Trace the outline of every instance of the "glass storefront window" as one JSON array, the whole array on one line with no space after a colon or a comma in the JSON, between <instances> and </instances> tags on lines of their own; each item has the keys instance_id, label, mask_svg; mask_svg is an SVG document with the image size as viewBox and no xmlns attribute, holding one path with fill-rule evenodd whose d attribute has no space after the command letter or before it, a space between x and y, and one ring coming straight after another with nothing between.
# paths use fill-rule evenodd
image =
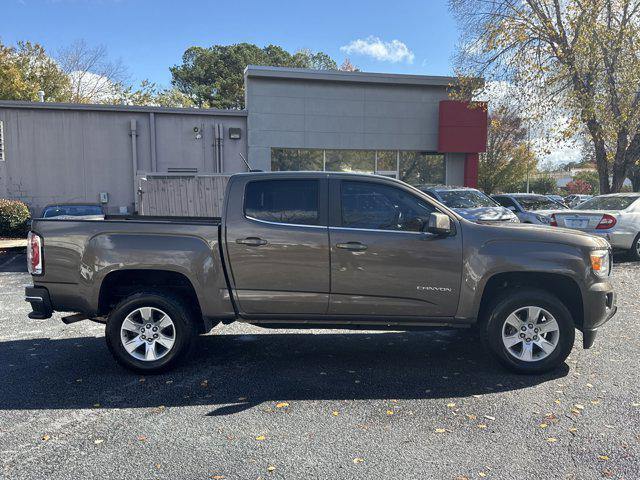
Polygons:
<instances>
[{"instance_id":1,"label":"glass storefront window","mask_svg":"<svg viewBox=\"0 0 640 480\"><path fill-rule=\"evenodd\" d=\"M375 151L355 150L325 150L326 158L325 171L331 171L369 173L374 173L375 169Z\"/></svg>"},{"instance_id":2,"label":"glass storefront window","mask_svg":"<svg viewBox=\"0 0 640 480\"><path fill-rule=\"evenodd\" d=\"M415 186L431 184L445 184L445 171L444 156L439 154L432 154L421 152L411 152L401 151L399 163L399 179L405 182Z\"/></svg>"},{"instance_id":3,"label":"glass storefront window","mask_svg":"<svg viewBox=\"0 0 640 480\"><path fill-rule=\"evenodd\" d=\"M323 150L303 149L273 148L271 152L272 171L323 171Z\"/></svg>"},{"instance_id":4,"label":"glass storefront window","mask_svg":"<svg viewBox=\"0 0 640 480\"><path fill-rule=\"evenodd\" d=\"M341 172L378 173L395 177L414 186L445 183L445 170L444 155L412 151L381 151L367 150L336 150L273 148L271 152L272 171L337 171Z\"/></svg>"},{"instance_id":5,"label":"glass storefront window","mask_svg":"<svg viewBox=\"0 0 640 480\"><path fill-rule=\"evenodd\" d=\"M377 173L382 171L386 172L397 171L397 151L377 151Z\"/></svg>"}]
</instances>

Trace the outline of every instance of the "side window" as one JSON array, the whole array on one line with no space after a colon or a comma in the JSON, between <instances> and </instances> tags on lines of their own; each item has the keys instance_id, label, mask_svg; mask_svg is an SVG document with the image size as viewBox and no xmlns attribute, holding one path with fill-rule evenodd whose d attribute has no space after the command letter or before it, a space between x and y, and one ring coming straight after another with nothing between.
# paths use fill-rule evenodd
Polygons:
<instances>
[{"instance_id":1,"label":"side window","mask_svg":"<svg viewBox=\"0 0 640 480\"><path fill-rule=\"evenodd\" d=\"M421 231L429 216L435 209L427 202L413 195L398 188L371 182L351 181L342 181L341 193L342 226L349 228L361 228L398 231Z\"/></svg>"},{"instance_id":2,"label":"side window","mask_svg":"<svg viewBox=\"0 0 640 480\"><path fill-rule=\"evenodd\" d=\"M502 206L507 208L512 207L516 207L515 203L509 198L507 197L491 197Z\"/></svg>"},{"instance_id":3,"label":"side window","mask_svg":"<svg viewBox=\"0 0 640 480\"><path fill-rule=\"evenodd\" d=\"M244 208L245 216L261 220L273 222L306 225L319 225L319 219L319 181L313 180L281 179L283 180L273 180L253 181L247 184L245 194L245 203Z\"/></svg>"}]
</instances>

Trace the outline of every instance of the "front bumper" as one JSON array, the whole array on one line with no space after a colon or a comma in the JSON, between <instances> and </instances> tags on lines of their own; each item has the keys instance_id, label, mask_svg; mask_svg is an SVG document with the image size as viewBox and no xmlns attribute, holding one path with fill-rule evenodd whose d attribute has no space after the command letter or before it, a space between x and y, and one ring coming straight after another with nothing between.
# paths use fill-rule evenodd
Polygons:
<instances>
[{"instance_id":1,"label":"front bumper","mask_svg":"<svg viewBox=\"0 0 640 480\"><path fill-rule=\"evenodd\" d=\"M585 293L583 301L584 305L584 315L582 327L583 337L583 348L590 348L593 344L595 340L597 329L615 315L617 308L616 302L617 298L612 286L609 282L599 282L592 285Z\"/></svg>"},{"instance_id":2,"label":"front bumper","mask_svg":"<svg viewBox=\"0 0 640 480\"><path fill-rule=\"evenodd\" d=\"M33 311L27 315L32 319L47 319L52 316L53 310L48 290L44 287L25 287L25 301L30 303Z\"/></svg>"}]
</instances>

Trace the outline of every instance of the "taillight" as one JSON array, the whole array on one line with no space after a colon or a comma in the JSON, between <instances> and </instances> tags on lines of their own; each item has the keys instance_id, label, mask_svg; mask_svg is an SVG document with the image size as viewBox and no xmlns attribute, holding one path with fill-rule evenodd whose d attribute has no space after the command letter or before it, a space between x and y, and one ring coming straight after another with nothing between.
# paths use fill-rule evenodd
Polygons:
<instances>
[{"instance_id":1,"label":"taillight","mask_svg":"<svg viewBox=\"0 0 640 480\"><path fill-rule=\"evenodd\" d=\"M41 275L43 271L42 266L42 238L37 234L30 231L27 238L27 260L28 272L33 275Z\"/></svg>"},{"instance_id":2,"label":"taillight","mask_svg":"<svg viewBox=\"0 0 640 480\"><path fill-rule=\"evenodd\" d=\"M607 214L604 214L598 225L597 224L596 229L608 229L613 227L617 222L616 218L611 215Z\"/></svg>"},{"instance_id":3,"label":"taillight","mask_svg":"<svg viewBox=\"0 0 640 480\"><path fill-rule=\"evenodd\" d=\"M550 226L554 226L557 227L558 225L557 220L555 214L551 214Z\"/></svg>"}]
</instances>

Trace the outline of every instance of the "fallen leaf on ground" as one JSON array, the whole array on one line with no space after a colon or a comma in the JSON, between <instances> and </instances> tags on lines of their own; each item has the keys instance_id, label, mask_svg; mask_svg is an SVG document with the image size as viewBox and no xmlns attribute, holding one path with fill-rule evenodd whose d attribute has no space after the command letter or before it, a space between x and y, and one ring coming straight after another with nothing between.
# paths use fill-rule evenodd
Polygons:
<instances>
[{"instance_id":1,"label":"fallen leaf on ground","mask_svg":"<svg viewBox=\"0 0 640 480\"><path fill-rule=\"evenodd\" d=\"M585 407L583 405L579 404L575 404L574 406L576 409L583 410Z\"/></svg>"},{"instance_id":2,"label":"fallen leaf on ground","mask_svg":"<svg viewBox=\"0 0 640 480\"><path fill-rule=\"evenodd\" d=\"M44 435L40 438L44 441L48 441L50 438L51 437L47 434Z\"/></svg>"},{"instance_id":3,"label":"fallen leaf on ground","mask_svg":"<svg viewBox=\"0 0 640 480\"><path fill-rule=\"evenodd\" d=\"M552 443L558 442L557 441L557 439L553 437L549 437L551 438L547 438L547 442Z\"/></svg>"},{"instance_id":4,"label":"fallen leaf on ground","mask_svg":"<svg viewBox=\"0 0 640 480\"><path fill-rule=\"evenodd\" d=\"M569 432L574 433L577 431L577 428L573 427L571 428L569 428Z\"/></svg>"},{"instance_id":5,"label":"fallen leaf on ground","mask_svg":"<svg viewBox=\"0 0 640 480\"><path fill-rule=\"evenodd\" d=\"M281 408L288 407L289 405L289 403L285 402L281 402L276 404L276 408Z\"/></svg>"},{"instance_id":6,"label":"fallen leaf on ground","mask_svg":"<svg viewBox=\"0 0 640 480\"><path fill-rule=\"evenodd\" d=\"M272 465L270 465L267 467L267 471L272 472L276 469L276 467Z\"/></svg>"},{"instance_id":7,"label":"fallen leaf on ground","mask_svg":"<svg viewBox=\"0 0 640 480\"><path fill-rule=\"evenodd\" d=\"M145 442L147 439L148 438L144 435L139 435L137 438L138 441Z\"/></svg>"},{"instance_id":8,"label":"fallen leaf on ground","mask_svg":"<svg viewBox=\"0 0 640 480\"><path fill-rule=\"evenodd\" d=\"M486 477L486 473L482 472L480 472L477 474L481 477Z\"/></svg>"},{"instance_id":9,"label":"fallen leaf on ground","mask_svg":"<svg viewBox=\"0 0 640 480\"><path fill-rule=\"evenodd\" d=\"M599 454L598 459L602 461L606 461L610 459L609 458L607 455L600 455Z\"/></svg>"},{"instance_id":10,"label":"fallen leaf on ground","mask_svg":"<svg viewBox=\"0 0 640 480\"><path fill-rule=\"evenodd\" d=\"M263 435L259 435L261 436L257 436L254 438L258 441L263 441L267 438Z\"/></svg>"},{"instance_id":11,"label":"fallen leaf on ground","mask_svg":"<svg viewBox=\"0 0 640 480\"><path fill-rule=\"evenodd\" d=\"M104 442L104 440L102 439L95 439L94 442L94 444L100 444Z\"/></svg>"},{"instance_id":12,"label":"fallen leaf on ground","mask_svg":"<svg viewBox=\"0 0 640 480\"><path fill-rule=\"evenodd\" d=\"M544 423L540 424L539 427L543 429L548 427L548 424Z\"/></svg>"},{"instance_id":13,"label":"fallen leaf on ground","mask_svg":"<svg viewBox=\"0 0 640 480\"><path fill-rule=\"evenodd\" d=\"M445 433L447 430L443 428L436 428L435 431L437 433Z\"/></svg>"},{"instance_id":14,"label":"fallen leaf on ground","mask_svg":"<svg viewBox=\"0 0 640 480\"><path fill-rule=\"evenodd\" d=\"M448 403L447 406L449 408L453 408L457 405L456 404L452 402L453 403Z\"/></svg>"},{"instance_id":15,"label":"fallen leaf on ground","mask_svg":"<svg viewBox=\"0 0 640 480\"><path fill-rule=\"evenodd\" d=\"M386 413L388 415L392 415L395 413L391 410L387 410Z\"/></svg>"},{"instance_id":16,"label":"fallen leaf on ground","mask_svg":"<svg viewBox=\"0 0 640 480\"><path fill-rule=\"evenodd\" d=\"M334 416L338 416L339 414L339 412L337 411L333 411L332 414Z\"/></svg>"},{"instance_id":17,"label":"fallen leaf on ground","mask_svg":"<svg viewBox=\"0 0 640 480\"><path fill-rule=\"evenodd\" d=\"M358 458L354 458L353 461L354 464L358 464L364 462L364 459L362 458L356 457Z\"/></svg>"},{"instance_id":18,"label":"fallen leaf on ground","mask_svg":"<svg viewBox=\"0 0 640 480\"><path fill-rule=\"evenodd\" d=\"M476 420L477 418L477 416L472 414L466 414L466 417L471 420Z\"/></svg>"},{"instance_id":19,"label":"fallen leaf on ground","mask_svg":"<svg viewBox=\"0 0 640 480\"><path fill-rule=\"evenodd\" d=\"M487 427L487 425L485 424L479 424L478 427L480 429L486 429Z\"/></svg>"},{"instance_id":20,"label":"fallen leaf on ground","mask_svg":"<svg viewBox=\"0 0 640 480\"><path fill-rule=\"evenodd\" d=\"M495 417L488 415L484 415L484 419L485 418L489 420L494 421L495 419Z\"/></svg>"},{"instance_id":21,"label":"fallen leaf on ground","mask_svg":"<svg viewBox=\"0 0 640 480\"><path fill-rule=\"evenodd\" d=\"M208 385L208 380L204 379L206 380L204 380L199 384L204 388L206 388Z\"/></svg>"}]
</instances>

